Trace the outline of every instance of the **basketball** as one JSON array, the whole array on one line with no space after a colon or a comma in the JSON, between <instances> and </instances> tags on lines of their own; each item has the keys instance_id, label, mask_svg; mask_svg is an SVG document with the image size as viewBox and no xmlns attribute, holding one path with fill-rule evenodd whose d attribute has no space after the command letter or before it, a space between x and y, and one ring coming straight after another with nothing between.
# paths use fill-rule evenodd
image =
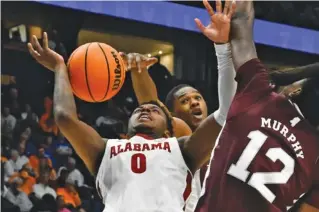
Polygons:
<instances>
[{"instance_id":1,"label":"basketball","mask_svg":"<svg viewBox=\"0 0 319 212\"><path fill-rule=\"evenodd\" d=\"M74 94L81 99L88 102L102 102L108 100L117 94L123 85L125 78L125 71L124 64L120 55L115 49L108 45L103 43L94 42L82 45L79 47L72 53L68 62L68 69L71 86Z\"/></svg>"}]
</instances>

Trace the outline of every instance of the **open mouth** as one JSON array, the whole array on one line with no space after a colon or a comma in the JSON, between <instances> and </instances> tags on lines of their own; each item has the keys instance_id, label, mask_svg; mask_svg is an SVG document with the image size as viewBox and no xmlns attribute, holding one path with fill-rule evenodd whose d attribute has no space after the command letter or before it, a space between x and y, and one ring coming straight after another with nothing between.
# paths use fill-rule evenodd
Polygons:
<instances>
[{"instance_id":1,"label":"open mouth","mask_svg":"<svg viewBox=\"0 0 319 212\"><path fill-rule=\"evenodd\" d=\"M202 119L203 118L203 114L201 110L199 109L194 109L192 112L192 114L195 118L200 119Z\"/></svg>"}]
</instances>

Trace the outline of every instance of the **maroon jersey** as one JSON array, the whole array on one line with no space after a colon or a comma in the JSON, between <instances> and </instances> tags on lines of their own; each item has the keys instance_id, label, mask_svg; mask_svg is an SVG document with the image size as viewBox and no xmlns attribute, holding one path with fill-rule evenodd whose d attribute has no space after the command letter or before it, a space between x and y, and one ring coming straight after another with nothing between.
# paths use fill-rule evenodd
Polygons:
<instances>
[{"instance_id":1,"label":"maroon jersey","mask_svg":"<svg viewBox=\"0 0 319 212\"><path fill-rule=\"evenodd\" d=\"M257 59L253 59L244 64L238 71L236 78L238 85L237 91L229 111L226 123L220 135L211 157L210 166L203 187L202 195L195 211L200 212L257 212L289 211L303 196L305 202L319 208L318 184L319 170L318 162L319 152L319 141L317 132L303 117L296 106L286 98L273 92L269 85L268 74L262 63Z\"/></svg>"}]
</instances>

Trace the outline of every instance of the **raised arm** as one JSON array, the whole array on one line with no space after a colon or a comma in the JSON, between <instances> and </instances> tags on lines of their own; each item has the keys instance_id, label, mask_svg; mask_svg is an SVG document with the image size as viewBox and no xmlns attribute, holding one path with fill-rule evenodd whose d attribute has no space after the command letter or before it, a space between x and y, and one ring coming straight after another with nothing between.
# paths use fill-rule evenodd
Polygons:
<instances>
[{"instance_id":1,"label":"raised arm","mask_svg":"<svg viewBox=\"0 0 319 212\"><path fill-rule=\"evenodd\" d=\"M204 35L214 43L217 58L218 78L218 91L219 107L214 113L214 117L217 122L222 127L226 119L229 108L236 91L237 85L235 78L236 73L234 67L232 59L231 50L229 41L230 19L236 7L235 3L232 4L230 0L225 2L224 10L222 11L222 6L220 1L216 1L216 14L210 5L207 1L203 1L204 6L206 7L207 11L211 18L211 23L205 27L200 20L196 18L195 21L198 28Z\"/></svg>"},{"instance_id":2,"label":"raised arm","mask_svg":"<svg viewBox=\"0 0 319 212\"><path fill-rule=\"evenodd\" d=\"M195 19L196 24L203 34L215 43L216 54L218 58L218 91L220 106L219 104L219 109L205 119L192 135L192 136L181 139L184 144L182 150L187 163L193 172L195 171L207 162L223 125L226 119L228 110L236 90L235 73L231 57L230 45L228 45L230 25L230 19L236 6L234 2L226 1L223 12L221 6L221 1L216 1L216 14L206 0L202 1L211 17L211 23L205 27L199 19Z\"/></svg>"},{"instance_id":3,"label":"raised arm","mask_svg":"<svg viewBox=\"0 0 319 212\"><path fill-rule=\"evenodd\" d=\"M143 55L136 53L123 54L122 52L120 53L126 66L128 71L131 71L131 75L133 87L136 96L139 104L144 104L142 103L153 101L157 101L158 99L158 95L156 86L148 71L148 67L154 64L158 61L155 57L150 58L146 57Z\"/></svg>"},{"instance_id":4,"label":"raised arm","mask_svg":"<svg viewBox=\"0 0 319 212\"><path fill-rule=\"evenodd\" d=\"M253 1L238 1L236 4L237 9L232 19L231 24L231 44L233 61L236 71L244 64L248 61L252 59L257 58L256 50L253 38L254 11Z\"/></svg>"},{"instance_id":5,"label":"raised arm","mask_svg":"<svg viewBox=\"0 0 319 212\"><path fill-rule=\"evenodd\" d=\"M289 85L297 81L308 78L312 78L317 77L319 78L319 62L308 65L294 68L273 71L269 73L271 80L278 86L284 86Z\"/></svg>"},{"instance_id":6,"label":"raised arm","mask_svg":"<svg viewBox=\"0 0 319 212\"><path fill-rule=\"evenodd\" d=\"M43 46L41 46L35 36L32 37L31 43L28 43L28 48L30 53L37 62L55 73L54 98L54 116L57 124L62 133L69 141L77 153L84 162L87 167L92 174L96 174L97 170L96 169L99 157L104 152L106 144L95 130L77 118L76 106L69 80L67 67L62 56L48 48L48 38L46 33L43 34Z\"/></svg>"}]
</instances>

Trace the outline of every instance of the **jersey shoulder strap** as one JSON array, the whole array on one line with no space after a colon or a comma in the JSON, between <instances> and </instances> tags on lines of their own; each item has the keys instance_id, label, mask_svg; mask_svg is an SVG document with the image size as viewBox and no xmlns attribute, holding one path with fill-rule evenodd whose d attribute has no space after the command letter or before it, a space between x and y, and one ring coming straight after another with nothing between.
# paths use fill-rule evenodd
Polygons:
<instances>
[{"instance_id":1,"label":"jersey shoulder strap","mask_svg":"<svg viewBox=\"0 0 319 212\"><path fill-rule=\"evenodd\" d=\"M103 138L103 142L104 140L106 142L106 146L103 154L101 157L100 161L99 166L96 170L97 170L96 179L96 187L100 197L103 199L103 198L105 195L106 189L104 186L103 182L105 175L106 170L109 157L109 152L110 147L115 145L116 143L121 141L122 140L127 140L125 139L109 139Z\"/></svg>"}]
</instances>

